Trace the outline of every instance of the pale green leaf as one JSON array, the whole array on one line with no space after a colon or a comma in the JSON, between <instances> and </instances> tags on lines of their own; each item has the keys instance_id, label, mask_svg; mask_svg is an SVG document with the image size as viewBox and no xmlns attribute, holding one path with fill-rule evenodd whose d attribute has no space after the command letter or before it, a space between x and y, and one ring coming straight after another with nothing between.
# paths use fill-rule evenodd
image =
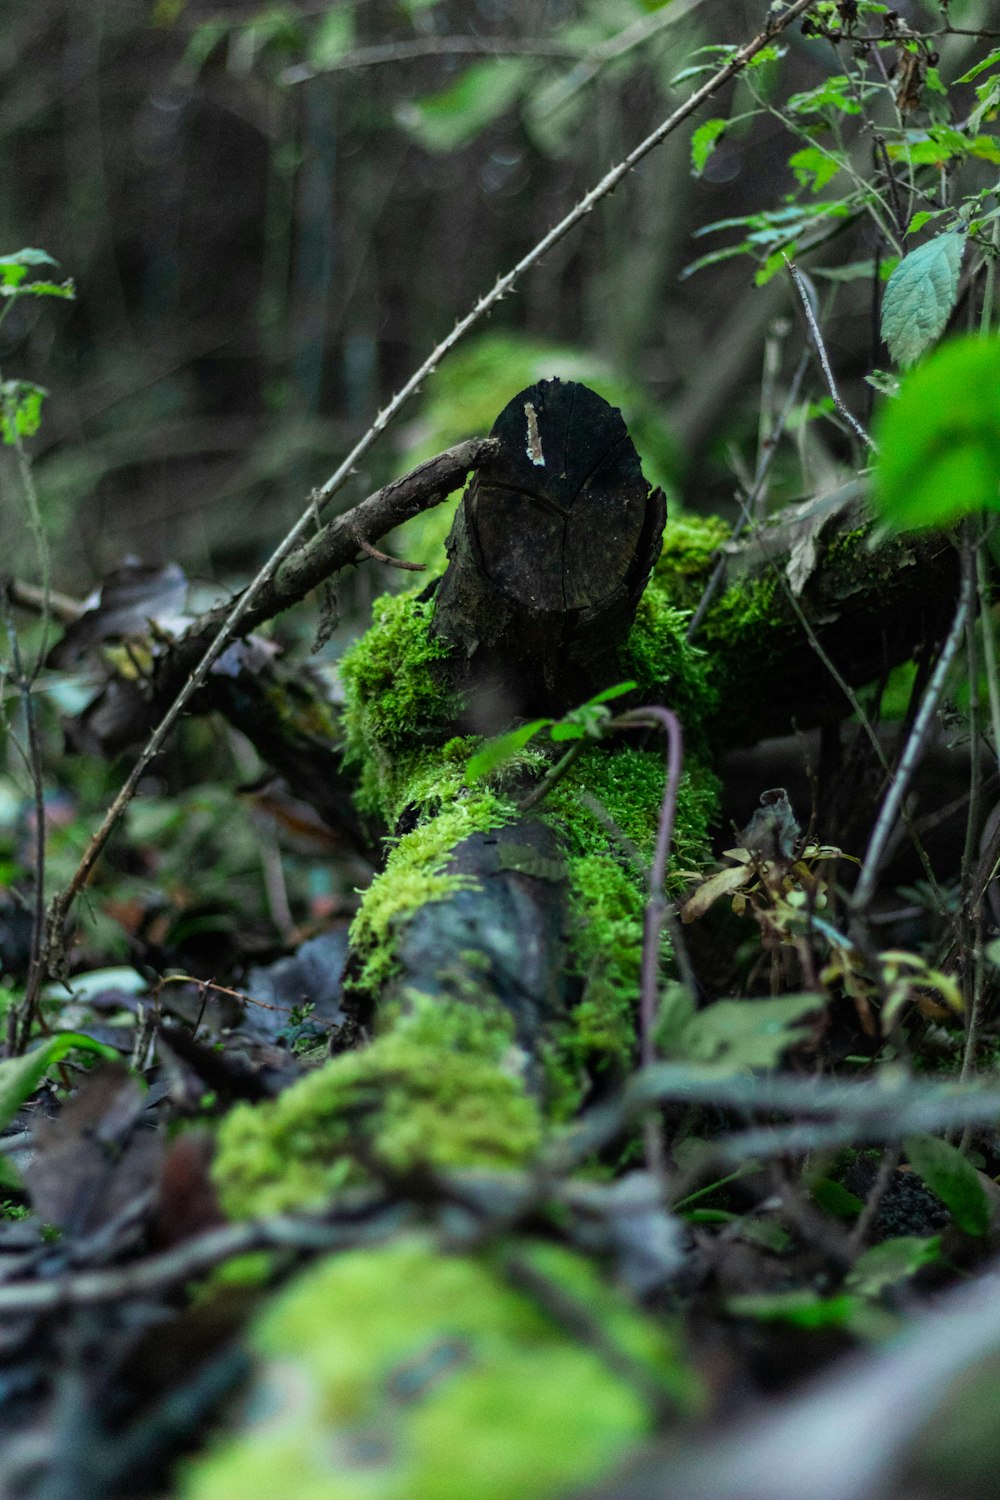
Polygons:
<instances>
[{"instance_id":1,"label":"pale green leaf","mask_svg":"<svg viewBox=\"0 0 1000 1500\"><path fill-rule=\"evenodd\" d=\"M912 1276L925 1265L937 1263L941 1257L941 1242L939 1236L926 1238L903 1236L892 1238L870 1248L859 1257L845 1282L848 1289L865 1296L877 1296L886 1288Z\"/></svg>"},{"instance_id":2,"label":"pale green leaf","mask_svg":"<svg viewBox=\"0 0 1000 1500\"><path fill-rule=\"evenodd\" d=\"M670 1046L671 1055L711 1066L714 1070L729 1073L774 1068L787 1050L809 1033L809 1026L796 1024L823 1007L823 997L815 994L799 994L764 1000L720 1000L699 1012L686 1024Z\"/></svg>"},{"instance_id":3,"label":"pale green leaf","mask_svg":"<svg viewBox=\"0 0 1000 1500\"><path fill-rule=\"evenodd\" d=\"M517 101L534 69L525 58L499 58L470 66L456 82L440 92L399 106L396 113L398 121L426 150L443 152L457 149L469 143L495 120L504 114Z\"/></svg>"},{"instance_id":4,"label":"pale green leaf","mask_svg":"<svg viewBox=\"0 0 1000 1500\"><path fill-rule=\"evenodd\" d=\"M793 153L788 162L799 183L810 188L813 193L818 192L838 174L843 164L836 155L811 145Z\"/></svg>"},{"instance_id":5,"label":"pale green leaf","mask_svg":"<svg viewBox=\"0 0 1000 1500\"><path fill-rule=\"evenodd\" d=\"M945 1204L959 1228L971 1235L981 1236L986 1234L990 1223L990 1204L976 1170L957 1147L942 1139L931 1135L918 1135L905 1140L905 1150L910 1163L930 1190Z\"/></svg>"},{"instance_id":6,"label":"pale green leaf","mask_svg":"<svg viewBox=\"0 0 1000 1500\"><path fill-rule=\"evenodd\" d=\"M962 231L950 231L939 236L906 255L900 262L887 284L883 301L881 325L882 333L894 360L903 367L911 365L943 333L956 298L966 237Z\"/></svg>"},{"instance_id":7,"label":"pale green leaf","mask_svg":"<svg viewBox=\"0 0 1000 1500\"><path fill-rule=\"evenodd\" d=\"M1000 64L1000 47L983 58L961 76L954 80L956 84L962 84L970 82L990 67Z\"/></svg>"}]
</instances>

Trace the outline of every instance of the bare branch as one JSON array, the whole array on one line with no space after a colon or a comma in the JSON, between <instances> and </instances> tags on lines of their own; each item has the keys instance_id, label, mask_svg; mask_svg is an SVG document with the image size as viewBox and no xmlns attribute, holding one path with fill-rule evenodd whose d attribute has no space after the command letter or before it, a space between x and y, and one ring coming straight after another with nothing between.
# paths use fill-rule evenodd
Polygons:
<instances>
[{"instance_id":1,"label":"bare branch","mask_svg":"<svg viewBox=\"0 0 1000 1500\"><path fill-rule=\"evenodd\" d=\"M805 280L798 268L787 256L783 256L797 290L814 345L831 397L838 412L865 446L874 451L877 446L862 425L847 408L839 392Z\"/></svg>"}]
</instances>

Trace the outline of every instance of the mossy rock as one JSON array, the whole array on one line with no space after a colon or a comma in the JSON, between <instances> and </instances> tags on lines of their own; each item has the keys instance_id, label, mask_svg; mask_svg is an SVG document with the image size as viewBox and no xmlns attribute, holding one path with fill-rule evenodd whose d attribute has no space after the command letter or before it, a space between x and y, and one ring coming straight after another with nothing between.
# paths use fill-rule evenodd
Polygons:
<instances>
[{"instance_id":1,"label":"mossy rock","mask_svg":"<svg viewBox=\"0 0 1000 1500\"><path fill-rule=\"evenodd\" d=\"M381 1248L368 1248L332 1257L305 1273L267 1308L250 1334L258 1364L239 1431L189 1468L180 1488L184 1500L451 1500L542 1500L601 1479L653 1431L658 1407L684 1412L697 1402L697 1391L668 1329L637 1314L582 1257L555 1245L523 1242L507 1249L562 1298L574 1302L597 1333L591 1343L568 1335L533 1297L513 1286L498 1257L444 1254L424 1237L412 1236ZM621 1373L625 1358L642 1377L631 1381ZM615 1371L596 1350L616 1350Z\"/></svg>"}]
</instances>

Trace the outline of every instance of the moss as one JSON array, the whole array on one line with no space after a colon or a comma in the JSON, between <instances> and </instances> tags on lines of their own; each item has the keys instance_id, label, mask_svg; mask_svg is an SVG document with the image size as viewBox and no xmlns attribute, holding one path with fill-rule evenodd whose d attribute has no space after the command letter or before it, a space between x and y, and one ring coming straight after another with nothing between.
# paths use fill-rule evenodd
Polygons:
<instances>
[{"instance_id":1,"label":"moss","mask_svg":"<svg viewBox=\"0 0 1000 1500\"><path fill-rule=\"evenodd\" d=\"M463 787L460 767L446 765L436 778L426 771L408 783L409 795L418 797L424 820L396 842L383 872L372 881L350 930L351 944L362 965L354 987L375 995L396 970L395 937L415 913L428 902L444 900L457 891L476 887L473 877L449 873L447 867L454 846L472 833L499 827L513 815L513 806L490 790L473 790Z\"/></svg>"},{"instance_id":2,"label":"moss","mask_svg":"<svg viewBox=\"0 0 1000 1500\"><path fill-rule=\"evenodd\" d=\"M648 865L652 858L664 791L664 752L595 746L583 754L571 773L555 789L544 806L544 816L558 828L567 843L574 970L581 982L581 996L544 1050L550 1110L555 1119L567 1118L577 1109L593 1076L623 1077L633 1065ZM682 778L678 793L673 862L682 866L703 861L710 822L717 806L717 783L713 774L695 762Z\"/></svg>"},{"instance_id":3,"label":"moss","mask_svg":"<svg viewBox=\"0 0 1000 1500\"><path fill-rule=\"evenodd\" d=\"M577 1303L600 1331L587 1345L569 1336L530 1295L509 1285L501 1263L486 1256L446 1255L415 1234L387 1246L346 1252L308 1270L264 1312L251 1333L258 1365L240 1431L189 1468L180 1490L188 1500L404 1500L543 1500L600 1480L654 1429L649 1399L603 1361L595 1346L610 1347L640 1368L649 1384L681 1412L697 1405L697 1392L668 1329L636 1313L582 1257L555 1245L516 1243L517 1258L553 1286L553 1294Z\"/></svg>"},{"instance_id":4,"label":"moss","mask_svg":"<svg viewBox=\"0 0 1000 1500\"><path fill-rule=\"evenodd\" d=\"M697 607L715 561L719 547L731 536L731 527L718 516L671 515L665 526L660 557L653 579L676 607L691 612Z\"/></svg>"},{"instance_id":5,"label":"moss","mask_svg":"<svg viewBox=\"0 0 1000 1500\"><path fill-rule=\"evenodd\" d=\"M448 655L448 647L428 634L434 602L421 600L414 592L385 596L376 603L373 626L345 653L340 666L345 695L343 720L347 762L361 765L362 773L357 802L366 811L384 813L385 790L382 778L399 778L398 757L412 755L415 747L439 741L456 714L458 702L434 666Z\"/></svg>"},{"instance_id":6,"label":"moss","mask_svg":"<svg viewBox=\"0 0 1000 1500\"><path fill-rule=\"evenodd\" d=\"M221 1124L213 1172L225 1209L232 1217L250 1217L316 1205L346 1184L364 1179L352 1145L361 1144L394 1171L403 1172L415 1165L513 1167L530 1157L541 1143L542 1125L538 1105L528 1096L517 1072L512 1020L501 1010L437 1000L413 993L404 1012L391 1008L385 1019L388 1029L367 1047L333 1059L265 1105L235 1107Z\"/></svg>"}]
</instances>

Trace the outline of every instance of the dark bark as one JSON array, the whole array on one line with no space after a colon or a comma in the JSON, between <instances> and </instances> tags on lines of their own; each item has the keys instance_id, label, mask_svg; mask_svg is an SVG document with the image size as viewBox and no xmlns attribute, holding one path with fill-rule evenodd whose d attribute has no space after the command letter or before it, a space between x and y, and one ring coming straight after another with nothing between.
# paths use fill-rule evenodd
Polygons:
<instances>
[{"instance_id":1,"label":"dark bark","mask_svg":"<svg viewBox=\"0 0 1000 1500\"><path fill-rule=\"evenodd\" d=\"M448 543L449 565L436 593L433 633L455 648L454 681L466 694L466 724L477 732L494 733L519 715L560 714L607 685L659 550L666 509L662 491L651 491L619 411L583 385L553 380L538 383L515 396L493 425L494 450L483 457L458 511Z\"/></svg>"}]
</instances>

